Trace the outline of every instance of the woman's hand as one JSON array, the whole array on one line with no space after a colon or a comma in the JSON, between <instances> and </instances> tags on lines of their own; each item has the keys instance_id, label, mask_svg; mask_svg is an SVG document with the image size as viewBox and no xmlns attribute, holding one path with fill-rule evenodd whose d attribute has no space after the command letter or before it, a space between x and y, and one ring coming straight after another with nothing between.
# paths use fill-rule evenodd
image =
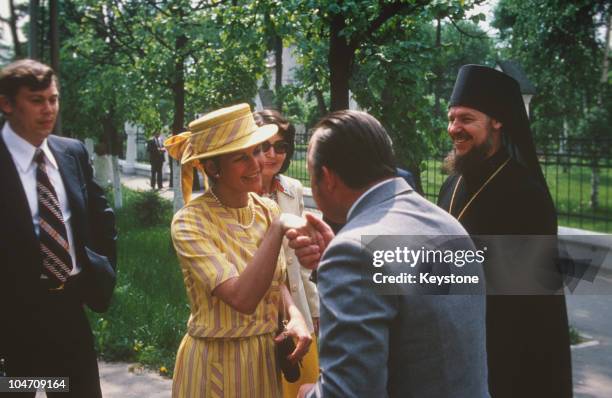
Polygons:
<instances>
[{"instance_id":1,"label":"woman's hand","mask_svg":"<svg viewBox=\"0 0 612 398\"><path fill-rule=\"evenodd\" d=\"M286 326L286 330L274 339L276 343L282 342L287 337L296 339L296 349L287 357L291 362L295 362L299 360L307 353L312 340L310 333L302 314L293 302L291 295L286 285L282 284L280 288L283 301L280 305L284 305L289 321Z\"/></svg>"},{"instance_id":2,"label":"woman's hand","mask_svg":"<svg viewBox=\"0 0 612 398\"><path fill-rule=\"evenodd\" d=\"M293 338L296 342L296 349L290 354L288 358L292 363L302 359L307 353L312 342L312 338L309 332L303 317L299 313L299 316L293 316L287 324L286 331L280 334L275 338L275 342L278 343L282 342L286 338Z\"/></svg>"}]
</instances>

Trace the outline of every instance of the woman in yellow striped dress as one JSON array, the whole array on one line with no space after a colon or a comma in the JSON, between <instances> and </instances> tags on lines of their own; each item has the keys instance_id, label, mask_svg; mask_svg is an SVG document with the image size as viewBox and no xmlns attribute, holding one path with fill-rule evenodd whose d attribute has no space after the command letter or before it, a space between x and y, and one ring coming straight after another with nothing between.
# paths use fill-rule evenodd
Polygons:
<instances>
[{"instance_id":1,"label":"woman in yellow striped dress","mask_svg":"<svg viewBox=\"0 0 612 398\"><path fill-rule=\"evenodd\" d=\"M281 213L275 203L250 192L261 190L260 164L262 160L261 143L276 133L276 125L256 127L248 104L242 104L212 112L191 123L189 132L171 138L165 142L170 155L182 162L181 176L185 205L175 216L172 223L172 237L183 274L191 311L186 334L178 350L173 381L173 397L199 397L270 398L281 397L280 377L275 357L274 336L278 326L278 312L282 305L288 315L287 334L297 339L297 346L290 359L300 359L308 350L311 339L303 317L293 302L284 282L286 271L281 246L285 230L296 225L296 218ZM190 200L193 166L204 169L211 181L211 187L200 197Z\"/></svg>"}]
</instances>

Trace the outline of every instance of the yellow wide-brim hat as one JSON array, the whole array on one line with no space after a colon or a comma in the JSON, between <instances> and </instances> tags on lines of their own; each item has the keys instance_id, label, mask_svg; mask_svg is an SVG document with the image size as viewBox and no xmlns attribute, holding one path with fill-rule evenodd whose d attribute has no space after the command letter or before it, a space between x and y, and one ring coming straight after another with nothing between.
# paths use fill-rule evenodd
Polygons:
<instances>
[{"instance_id":1,"label":"yellow wide-brim hat","mask_svg":"<svg viewBox=\"0 0 612 398\"><path fill-rule=\"evenodd\" d=\"M186 204L190 200L193 177L193 166L203 171L200 160L234 152L251 147L260 143L275 135L279 128L275 125L265 125L258 127L255 122L250 106L245 103L217 110L207 114L189 123L189 131L168 138L164 143L170 156L179 161L182 167L182 176L181 180L184 199Z\"/></svg>"}]
</instances>

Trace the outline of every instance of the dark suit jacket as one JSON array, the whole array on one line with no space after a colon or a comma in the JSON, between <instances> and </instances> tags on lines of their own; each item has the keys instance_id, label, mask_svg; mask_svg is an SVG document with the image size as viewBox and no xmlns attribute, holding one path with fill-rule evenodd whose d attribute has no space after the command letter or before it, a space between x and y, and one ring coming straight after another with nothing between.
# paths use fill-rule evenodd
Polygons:
<instances>
[{"instance_id":1,"label":"dark suit jacket","mask_svg":"<svg viewBox=\"0 0 612 398\"><path fill-rule=\"evenodd\" d=\"M0 291L0 304L3 316L0 328L0 357L8 350L27 343L27 339L45 333L31 316L44 300L46 292L40 287L40 276L42 272L42 261L39 246L26 196L15 165L4 141L0 135L0 177L3 187L0 197ZM78 140L50 135L48 139L48 145L57 161L62 179L65 186L72 215L71 222L76 259L81 269L77 282L65 289L76 302L88 304L94 310L103 311L108 307L114 284L114 271L116 260L116 235L114 214L107 201L102 190L93 180L93 173L85 146Z\"/></svg>"},{"instance_id":2,"label":"dark suit jacket","mask_svg":"<svg viewBox=\"0 0 612 398\"><path fill-rule=\"evenodd\" d=\"M147 150L149 154L150 163L153 165L156 164L161 164L165 161L164 154L164 150L163 152L155 141L155 138L151 138L147 143Z\"/></svg>"}]
</instances>

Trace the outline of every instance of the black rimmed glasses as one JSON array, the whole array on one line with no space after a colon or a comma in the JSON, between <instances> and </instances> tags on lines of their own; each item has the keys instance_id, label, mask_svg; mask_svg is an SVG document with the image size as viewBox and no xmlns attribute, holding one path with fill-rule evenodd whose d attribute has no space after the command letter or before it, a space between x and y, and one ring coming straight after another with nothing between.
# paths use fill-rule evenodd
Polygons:
<instances>
[{"instance_id":1,"label":"black rimmed glasses","mask_svg":"<svg viewBox=\"0 0 612 398\"><path fill-rule=\"evenodd\" d=\"M273 144L268 141L266 141L262 142L261 147L263 152L265 153L269 151L273 146L275 153L280 154L285 154L287 153L289 149L289 145L286 141L280 140L273 143Z\"/></svg>"}]
</instances>

